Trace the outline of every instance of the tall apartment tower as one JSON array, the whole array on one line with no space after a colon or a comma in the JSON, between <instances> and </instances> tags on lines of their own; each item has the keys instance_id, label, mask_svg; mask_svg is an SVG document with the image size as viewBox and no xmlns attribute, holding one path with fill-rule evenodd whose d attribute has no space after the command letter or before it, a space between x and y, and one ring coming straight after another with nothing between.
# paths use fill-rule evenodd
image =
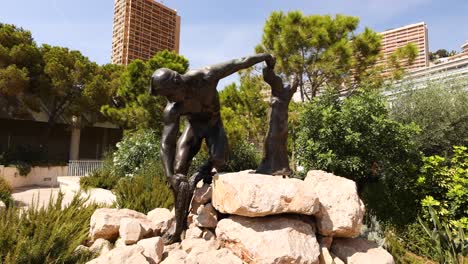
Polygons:
<instances>
[{"instance_id":1,"label":"tall apartment tower","mask_svg":"<svg viewBox=\"0 0 468 264\"><path fill-rule=\"evenodd\" d=\"M430 66L429 65L428 31L426 24L423 22L414 24L408 25L398 28L388 30L380 33L382 36L382 53L383 57L379 63L386 63L389 56L399 48L404 46L409 43L413 43L417 46L419 53L412 65L408 67L409 72L410 71ZM383 73L385 74L387 71L386 69Z\"/></svg>"},{"instance_id":2,"label":"tall apartment tower","mask_svg":"<svg viewBox=\"0 0 468 264\"><path fill-rule=\"evenodd\" d=\"M170 50L179 53L180 29L180 18L175 10L169 8L153 0L114 0L114 11L113 34L112 49L111 60L113 64L121 64L126 65L135 59L147 60L160 50Z\"/></svg>"}]
</instances>

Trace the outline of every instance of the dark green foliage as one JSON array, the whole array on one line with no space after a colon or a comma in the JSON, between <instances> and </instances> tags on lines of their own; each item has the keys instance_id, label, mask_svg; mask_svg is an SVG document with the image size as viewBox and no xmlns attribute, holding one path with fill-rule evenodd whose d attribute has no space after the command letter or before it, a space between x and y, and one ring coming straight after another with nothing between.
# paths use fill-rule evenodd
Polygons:
<instances>
[{"instance_id":1,"label":"dark green foliage","mask_svg":"<svg viewBox=\"0 0 468 264\"><path fill-rule=\"evenodd\" d=\"M86 200L80 198L77 194L70 203L62 208L63 194L59 194L56 200L50 202L47 206L40 208L37 205L24 211L15 208L11 208L6 210L0 210L0 263L70 263L83 263L91 259L92 256L74 253L75 248L86 240L88 236L89 224L89 220L96 207L95 205L85 205Z\"/></svg>"},{"instance_id":2,"label":"dark green foliage","mask_svg":"<svg viewBox=\"0 0 468 264\"><path fill-rule=\"evenodd\" d=\"M1 201L8 207L9 207L13 204L12 193L12 189L8 182L0 175L0 201Z\"/></svg>"},{"instance_id":3,"label":"dark green foliage","mask_svg":"<svg viewBox=\"0 0 468 264\"><path fill-rule=\"evenodd\" d=\"M162 164L160 160L156 160L151 162L145 163L141 170L132 177L126 177L120 180L114 190L117 198L117 203L120 208L127 208L146 213L156 208L170 208L174 205L173 195L167 184L162 167Z\"/></svg>"},{"instance_id":4,"label":"dark green foliage","mask_svg":"<svg viewBox=\"0 0 468 264\"><path fill-rule=\"evenodd\" d=\"M188 60L174 52L165 50L159 52L152 58L145 62L141 60L135 60L130 63L123 72L119 80L120 84L115 93L115 100L118 105L112 104L103 106L101 110L103 114L115 123L126 129L145 129L152 128L157 130L158 134L160 133L162 114L166 101L163 97L157 97L149 95L149 81L154 71L160 68L168 68L181 73L185 73L189 66Z\"/></svg>"},{"instance_id":5,"label":"dark green foliage","mask_svg":"<svg viewBox=\"0 0 468 264\"><path fill-rule=\"evenodd\" d=\"M418 208L412 189L415 184L419 157L415 144L411 139L417 128L413 126L404 125L390 119L383 98L376 92L361 89L357 94L348 98L341 100L332 94L322 96L306 105L301 115L296 144L297 152L297 159L306 171L313 169L321 169L356 181L360 192L369 210L376 214L379 220L390 221L399 226L414 220L416 213L413 208ZM398 210L399 214L391 214L391 209Z\"/></svg>"},{"instance_id":6,"label":"dark green foliage","mask_svg":"<svg viewBox=\"0 0 468 264\"><path fill-rule=\"evenodd\" d=\"M241 141L236 143L236 145L231 146L231 150L229 154L228 160L225 167L222 171L229 172L235 172L252 169L256 169L259 164L261 158L254 145L245 141Z\"/></svg>"}]
</instances>

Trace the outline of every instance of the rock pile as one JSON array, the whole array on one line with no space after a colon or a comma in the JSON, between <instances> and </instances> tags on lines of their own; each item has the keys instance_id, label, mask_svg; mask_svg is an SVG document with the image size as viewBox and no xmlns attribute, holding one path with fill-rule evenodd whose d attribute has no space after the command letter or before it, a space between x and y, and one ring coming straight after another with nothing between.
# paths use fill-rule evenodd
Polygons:
<instances>
[{"instance_id":1,"label":"rock pile","mask_svg":"<svg viewBox=\"0 0 468 264\"><path fill-rule=\"evenodd\" d=\"M394 263L393 258L387 251L373 243L357 237L360 231L365 210L362 202L358 196L356 186L353 181L321 171L310 171L304 181L243 171L243 172L216 175L212 185L200 184L194 194L188 219L188 228L181 243L165 246L160 237L174 226L174 215L170 210L158 208L145 215L128 209L98 209L91 218L90 239L95 243L89 248L80 247L80 250L91 250L101 255L88 263L161 263L166 264L179 263L188 264L205 263L234 264L240 263L257 264L290 264L389 263Z\"/></svg>"}]
</instances>

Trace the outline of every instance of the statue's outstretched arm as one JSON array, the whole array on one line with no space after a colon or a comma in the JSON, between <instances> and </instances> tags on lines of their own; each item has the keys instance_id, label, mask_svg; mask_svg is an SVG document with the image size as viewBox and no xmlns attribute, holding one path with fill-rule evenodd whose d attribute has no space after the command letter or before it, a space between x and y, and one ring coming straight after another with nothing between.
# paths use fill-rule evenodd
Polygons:
<instances>
[{"instance_id":1,"label":"statue's outstretched arm","mask_svg":"<svg viewBox=\"0 0 468 264\"><path fill-rule=\"evenodd\" d=\"M177 111L175 103L168 103L164 111L163 115L163 119L164 125L161 142L161 147L160 152L163 163L164 170L167 178L170 183L171 179L174 174L174 162L176 151L177 138L179 131L179 125L180 117Z\"/></svg>"},{"instance_id":2,"label":"statue's outstretched arm","mask_svg":"<svg viewBox=\"0 0 468 264\"><path fill-rule=\"evenodd\" d=\"M267 66L268 67L263 68L263 78L265 82L269 84L272 89L272 90L276 90L281 91L279 90L283 89L283 82L281 78L277 75L276 74L272 68Z\"/></svg>"},{"instance_id":3,"label":"statue's outstretched arm","mask_svg":"<svg viewBox=\"0 0 468 264\"><path fill-rule=\"evenodd\" d=\"M268 64L274 63L274 58L269 54L264 53L262 54L257 54L252 56L244 57L239 59L235 59L230 61L205 67L206 75L208 79L213 80L218 80L228 76L243 69L248 68L256 64L264 61Z\"/></svg>"}]
</instances>

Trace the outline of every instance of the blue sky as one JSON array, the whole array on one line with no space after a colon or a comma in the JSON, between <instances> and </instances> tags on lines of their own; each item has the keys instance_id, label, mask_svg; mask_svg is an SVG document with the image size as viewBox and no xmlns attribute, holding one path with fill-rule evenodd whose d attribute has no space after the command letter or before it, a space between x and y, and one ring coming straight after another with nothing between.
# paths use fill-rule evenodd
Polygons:
<instances>
[{"instance_id":1,"label":"blue sky","mask_svg":"<svg viewBox=\"0 0 468 264\"><path fill-rule=\"evenodd\" d=\"M285 11L301 10L306 14L343 14L357 16L361 19L360 25L361 29L366 26L378 31L423 21L427 23L429 30L429 50L434 51L440 48L459 51L461 46L468 38L468 0L294 0L233 0L229 1L217 0L164 0L164 4L176 10L182 18L181 35L181 48L180 53L188 58L191 64L191 69L253 53L253 49L260 41L264 22L272 11L279 10ZM79 50L92 60L102 64L110 62L110 53L112 37L113 0L0 0L0 22L15 24L32 31L35 40L40 44L44 43L63 46ZM220 87L237 78L231 77L220 84Z\"/></svg>"}]
</instances>

